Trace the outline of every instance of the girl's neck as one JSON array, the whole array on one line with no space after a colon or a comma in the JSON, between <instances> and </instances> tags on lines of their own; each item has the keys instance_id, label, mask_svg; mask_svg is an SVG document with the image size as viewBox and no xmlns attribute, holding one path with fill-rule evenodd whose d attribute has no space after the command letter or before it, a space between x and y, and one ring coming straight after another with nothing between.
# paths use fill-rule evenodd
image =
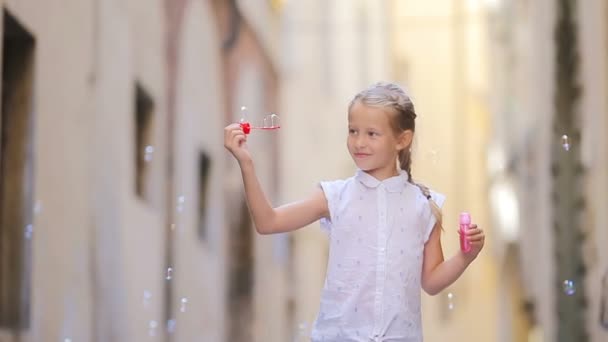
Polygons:
<instances>
[{"instance_id":1,"label":"girl's neck","mask_svg":"<svg viewBox=\"0 0 608 342\"><path fill-rule=\"evenodd\" d=\"M398 176L400 174L396 167L393 169L383 169L365 170L363 171L380 181L383 181L390 178Z\"/></svg>"}]
</instances>

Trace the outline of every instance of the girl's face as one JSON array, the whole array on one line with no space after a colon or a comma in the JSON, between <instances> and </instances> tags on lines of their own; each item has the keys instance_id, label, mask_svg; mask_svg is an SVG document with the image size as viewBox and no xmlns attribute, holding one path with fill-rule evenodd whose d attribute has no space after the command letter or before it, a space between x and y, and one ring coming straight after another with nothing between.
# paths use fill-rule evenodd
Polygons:
<instances>
[{"instance_id":1,"label":"girl's face","mask_svg":"<svg viewBox=\"0 0 608 342\"><path fill-rule=\"evenodd\" d=\"M397 156L400 150L409 146L413 133L407 130L398 136L395 133L390 123L390 114L384 109L375 107L367 106L358 101L351 108L348 117L348 130L347 147L357 167L379 180L383 180L397 175L396 162Z\"/></svg>"}]
</instances>

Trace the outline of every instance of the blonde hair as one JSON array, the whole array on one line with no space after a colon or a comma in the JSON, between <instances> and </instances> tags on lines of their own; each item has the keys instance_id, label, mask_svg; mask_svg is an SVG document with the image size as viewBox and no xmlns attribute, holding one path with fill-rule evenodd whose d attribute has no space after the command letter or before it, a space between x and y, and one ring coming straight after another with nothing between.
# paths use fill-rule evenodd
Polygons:
<instances>
[{"instance_id":1,"label":"blonde hair","mask_svg":"<svg viewBox=\"0 0 608 342\"><path fill-rule=\"evenodd\" d=\"M390 112L390 124L397 135L407 130L415 131L415 120L417 116L413 103L402 87L394 83L382 82L378 82L363 90L356 95L351 101L348 108L349 112L354 104L358 102L367 106L386 109ZM432 198L429 188L422 184L413 181L411 169L412 160L410 147L408 146L400 151L398 155L398 160L400 168L406 172L408 177L408 181L418 187L429 202L432 211L440 226L442 222L442 215L441 210L437 204Z\"/></svg>"}]
</instances>

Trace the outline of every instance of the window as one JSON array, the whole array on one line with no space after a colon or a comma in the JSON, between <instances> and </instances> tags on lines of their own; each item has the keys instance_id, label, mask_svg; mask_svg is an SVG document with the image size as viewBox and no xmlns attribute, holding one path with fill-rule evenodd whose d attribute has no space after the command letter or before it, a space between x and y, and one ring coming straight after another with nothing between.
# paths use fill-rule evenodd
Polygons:
<instances>
[{"instance_id":1,"label":"window","mask_svg":"<svg viewBox=\"0 0 608 342\"><path fill-rule=\"evenodd\" d=\"M228 313L229 321L227 325L227 331L228 341L249 341L253 340L253 287L255 270L254 267L254 255L253 228L248 208L246 202L242 201L240 204L234 203L231 209L235 209L235 217L233 222L230 226L229 238L228 280Z\"/></svg>"},{"instance_id":2,"label":"window","mask_svg":"<svg viewBox=\"0 0 608 342\"><path fill-rule=\"evenodd\" d=\"M2 76L2 101L0 125L0 327L10 330L26 330L30 324L31 254L33 207L33 160L34 156L33 131L33 93L35 42L33 37L11 14L4 10L3 15Z\"/></svg>"},{"instance_id":3,"label":"window","mask_svg":"<svg viewBox=\"0 0 608 342\"><path fill-rule=\"evenodd\" d=\"M608 330L608 268L603 276L601 290L600 316L600 323L602 327L606 330Z\"/></svg>"},{"instance_id":4,"label":"window","mask_svg":"<svg viewBox=\"0 0 608 342\"><path fill-rule=\"evenodd\" d=\"M135 114L135 171L135 190L137 195L141 198L147 200L149 196L149 176L151 165L154 155L153 134L153 124L154 104L151 97L138 82L135 86L135 106L134 110Z\"/></svg>"},{"instance_id":5,"label":"window","mask_svg":"<svg viewBox=\"0 0 608 342\"><path fill-rule=\"evenodd\" d=\"M210 171L210 159L208 155L204 152L199 155L199 214L198 212L199 222L198 224L199 228L199 237L204 241L207 237L207 226L206 221L207 205L208 205L207 201L209 188L208 187Z\"/></svg>"}]
</instances>

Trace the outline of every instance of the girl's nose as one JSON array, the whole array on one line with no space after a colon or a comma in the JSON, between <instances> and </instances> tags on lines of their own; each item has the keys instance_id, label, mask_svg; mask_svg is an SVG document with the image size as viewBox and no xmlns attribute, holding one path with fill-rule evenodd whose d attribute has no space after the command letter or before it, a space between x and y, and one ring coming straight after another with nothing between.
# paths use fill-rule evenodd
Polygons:
<instances>
[{"instance_id":1,"label":"girl's nose","mask_svg":"<svg viewBox=\"0 0 608 342\"><path fill-rule=\"evenodd\" d=\"M357 148L365 147L366 143L365 137L361 136L357 137L355 144Z\"/></svg>"}]
</instances>

